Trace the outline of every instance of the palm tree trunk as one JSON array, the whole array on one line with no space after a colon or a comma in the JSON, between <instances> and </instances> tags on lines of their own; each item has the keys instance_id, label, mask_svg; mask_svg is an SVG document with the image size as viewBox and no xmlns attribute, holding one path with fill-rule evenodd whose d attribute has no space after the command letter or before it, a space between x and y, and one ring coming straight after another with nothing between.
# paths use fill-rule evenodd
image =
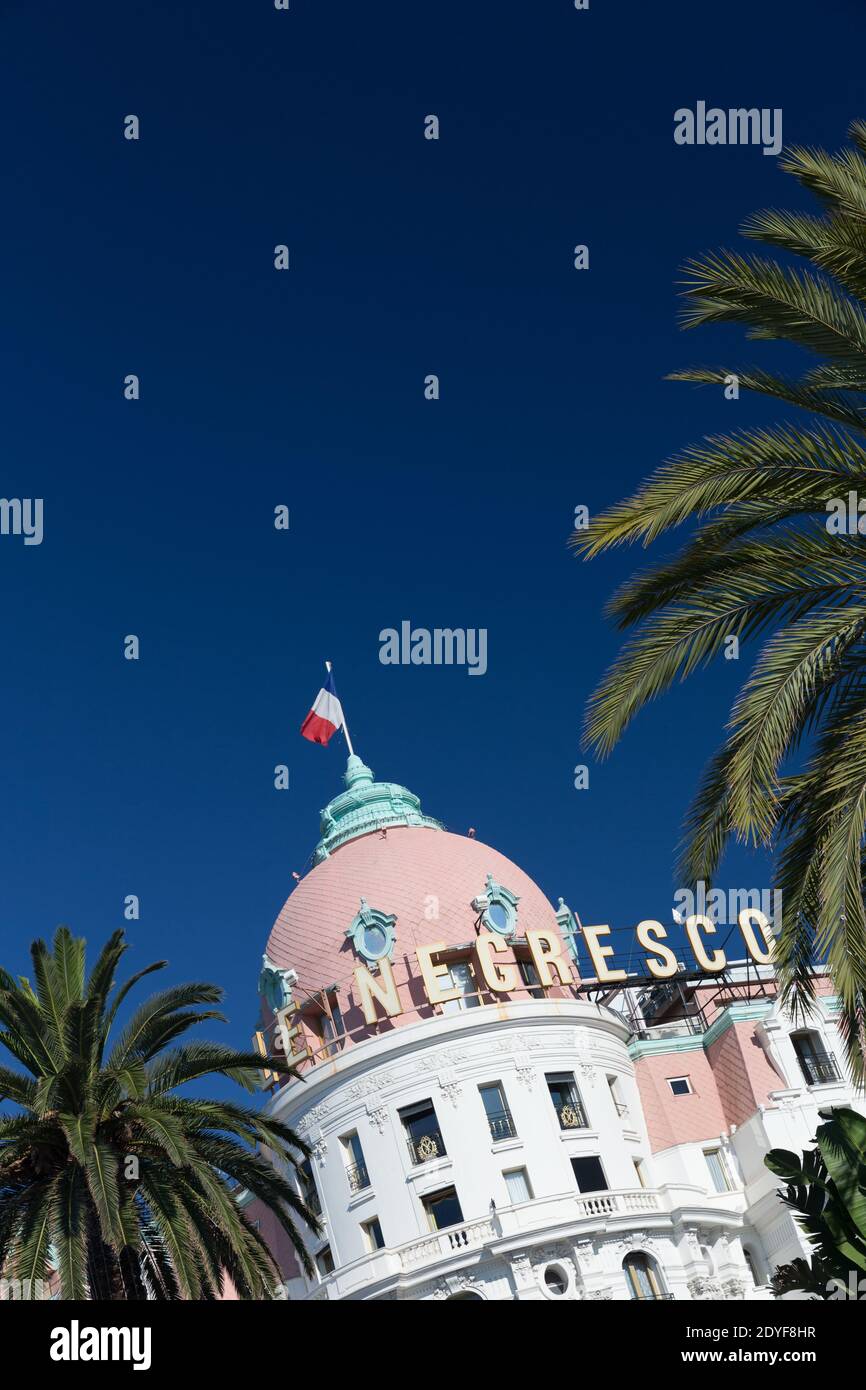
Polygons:
<instances>
[{"instance_id":1,"label":"palm tree trunk","mask_svg":"<svg viewBox=\"0 0 866 1390\"><path fill-rule=\"evenodd\" d=\"M90 1299L96 1301L124 1301L125 1295L123 1280L118 1259L113 1249L103 1241L96 1212L91 1208L88 1213L88 1256L87 1260L88 1280Z\"/></svg>"}]
</instances>

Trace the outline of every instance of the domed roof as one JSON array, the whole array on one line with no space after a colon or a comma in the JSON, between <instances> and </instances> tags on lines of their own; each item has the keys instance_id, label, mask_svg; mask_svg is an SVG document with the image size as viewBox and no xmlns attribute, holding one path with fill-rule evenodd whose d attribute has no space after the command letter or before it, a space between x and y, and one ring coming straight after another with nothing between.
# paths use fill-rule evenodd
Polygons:
<instances>
[{"instance_id":1,"label":"domed roof","mask_svg":"<svg viewBox=\"0 0 866 1390\"><path fill-rule=\"evenodd\" d=\"M330 849L292 892L275 922L268 941L267 956L274 967L296 970L302 991L314 991L336 984L348 985L355 967L362 964L346 934L365 899L371 909L395 917L393 962L413 957L417 947L440 941L451 947L474 942L479 912L471 902L485 892L488 875L518 898L516 934L522 938L527 930L558 930L555 910L531 878L503 854L480 841L448 832L420 813L416 797L398 788L415 822L389 820L387 798L379 805L386 822L367 821L371 829L356 828L353 837ZM392 784L375 784L371 781L362 785L389 788ZM376 798L368 798L368 810Z\"/></svg>"},{"instance_id":2,"label":"domed roof","mask_svg":"<svg viewBox=\"0 0 866 1390\"><path fill-rule=\"evenodd\" d=\"M344 778L347 790L333 799L321 813L321 838L312 857L317 864L350 839L395 825L423 825L441 830L440 823L421 813L419 798L399 784L375 782L372 770L355 754L349 757Z\"/></svg>"}]
</instances>

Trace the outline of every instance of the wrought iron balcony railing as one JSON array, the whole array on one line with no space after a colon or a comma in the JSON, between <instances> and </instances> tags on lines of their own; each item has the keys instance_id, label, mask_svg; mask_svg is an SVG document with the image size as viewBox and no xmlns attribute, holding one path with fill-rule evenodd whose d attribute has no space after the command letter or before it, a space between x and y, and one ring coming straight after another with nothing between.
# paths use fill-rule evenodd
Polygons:
<instances>
[{"instance_id":1,"label":"wrought iron balcony railing","mask_svg":"<svg viewBox=\"0 0 866 1390\"><path fill-rule=\"evenodd\" d=\"M555 1108L561 1129L588 1128L588 1122L581 1102L576 1099L571 1099L560 1103L555 1103Z\"/></svg>"},{"instance_id":2,"label":"wrought iron balcony railing","mask_svg":"<svg viewBox=\"0 0 866 1390\"><path fill-rule=\"evenodd\" d=\"M445 1156L447 1151L440 1132L436 1130L424 1134L416 1138L407 1135L407 1142L412 1162L416 1166L436 1158Z\"/></svg>"},{"instance_id":3,"label":"wrought iron balcony railing","mask_svg":"<svg viewBox=\"0 0 866 1390\"><path fill-rule=\"evenodd\" d=\"M841 1081L841 1075L834 1059L828 1056L820 1059L815 1059L804 1057L800 1057L800 1065L808 1085L824 1084Z\"/></svg>"},{"instance_id":4,"label":"wrought iron balcony railing","mask_svg":"<svg viewBox=\"0 0 866 1390\"><path fill-rule=\"evenodd\" d=\"M488 1115L488 1120L491 1137L494 1142L501 1140L516 1137L516 1131L510 1111L504 1110Z\"/></svg>"},{"instance_id":5,"label":"wrought iron balcony railing","mask_svg":"<svg viewBox=\"0 0 866 1390\"><path fill-rule=\"evenodd\" d=\"M350 1191L354 1193L358 1193L370 1186L370 1180L366 1166L362 1161L351 1165L347 1169L347 1175Z\"/></svg>"}]
</instances>

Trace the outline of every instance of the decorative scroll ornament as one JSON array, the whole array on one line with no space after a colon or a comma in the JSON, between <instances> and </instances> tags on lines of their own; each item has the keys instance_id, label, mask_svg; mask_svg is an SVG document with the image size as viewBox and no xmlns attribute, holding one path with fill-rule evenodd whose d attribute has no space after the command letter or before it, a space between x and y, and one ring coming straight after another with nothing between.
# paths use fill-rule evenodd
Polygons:
<instances>
[{"instance_id":1,"label":"decorative scroll ornament","mask_svg":"<svg viewBox=\"0 0 866 1390\"><path fill-rule=\"evenodd\" d=\"M391 957L394 949L396 916L371 908L366 899L361 897L359 912L345 932L346 937L351 938L356 953L364 960L372 962Z\"/></svg>"},{"instance_id":2,"label":"decorative scroll ornament","mask_svg":"<svg viewBox=\"0 0 866 1390\"><path fill-rule=\"evenodd\" d=\"M473 899L471 905L473 910L481 914L482 925L488 930L505 937L513 935L516 930L519 897L493 879L492 875L487 873L485 892Z\"/></svg>"}]
</instances>

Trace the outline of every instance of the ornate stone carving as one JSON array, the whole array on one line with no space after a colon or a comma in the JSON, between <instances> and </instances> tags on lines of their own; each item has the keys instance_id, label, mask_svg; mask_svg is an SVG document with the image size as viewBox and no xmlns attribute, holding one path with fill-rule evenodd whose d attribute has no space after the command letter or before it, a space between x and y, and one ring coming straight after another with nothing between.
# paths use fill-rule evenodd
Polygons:
<instances>
[{"instance_id":1,"label":"ornate stone carving","mask_svg":"<svg viewBox=\"0 0 866 1390\"><path fill-rule=\"evenodd\" d=\"M384 1105L367 1105L367 1116L371 1125L375 1125L380 1134L384 1134L386 1125L388 1124L388 1112Z\"/></svg>"},{"instance_id":2,"label":"ornate stone carving","mask_svg":"<svg viewBox=\"0 0 866 1390\"><path fill-rule=\"evenodd\" d=\"M394 1083L393 1072L383 1072L361 1078L353 1084L345 1089L343 1096L347 1099L352 1100L361 1099L367 1096L381 1091Z\"/></svg>"},{"instance_id":3,"label":"ornate stone carving","mask_svg":"<svg viewBox=\"0 0 866 1390\"><path fill-rule=\"evenodd\" d=\"M531 1261L527 1252L522 1251L511 1256L509 1261L513 1280L517 1290L524 1289L534 1285L534 1279Z\"/></svg>"},{"instance_id":4,"label":"ornate stone carving","mask_svg":"<svg viewBox=\"0 0 866 1390\"><path fill-rule=\"evenodd\" d=\"M580 1270L584 1272L588 1272L595 1266L597 1259L597 1252L594 1242L590 1240L582 1240L575 1244L574 1251Z\"/></svg>"},{"instance_id":5,"label":"ornate stone carving","mask_svg":"<svg viewBox=\"0 0 866 1390\"><path fill-rule=\"evenodd\" d=\"M440 1076L439 1081L439 1085L442 1092L450 1101L453 1107L457 1108L462 1092L462 1087L456 1079L446 1079Z\"/></svg>"},{"instance_id":6,"label":"ornate stone carving","mask_svg":"<svg viewBox=\"0 0 866 1390\"><path fill-rule=\"evenodd\" d=\"M743 1299L745 1295L747 1285L745 1280L737 1277L731 1277L723 1281L724 1296L728 1299Z\"/></svg>"},{"instance_id":7,"label":"ornate stone carving","mask_svg":"<svg viewBox=\"0 0 866 1390\"><path fill-rule=\"evenodd\" d=\"M448 1048L431 1055L420 1057L416 1063L417 1070L428 1073L436 1073L468 1060L471 1055L466 1049Z\"/></svg>"},{"instance_id":8,"label":"ornate stone carving","mask_svg":"<svg viewBox=\"0 0 866 1390\"><path fill-rule=\"evenodd\" d=\"M532 1261L535 1268L553 1262L559 1263L566 1267L569 1271L574 1272L574 1262L570 1248L563 1243L555 1243L537 1247L532 1253Z\"/></svg>"},{"instance_id":9,"label":"ornate stone carving","mask_svg":"<svg viewBox=\"0 0 866 1390\"><path fill-rule=\"evenodd\" d=\"M635 1251L643 1251L653 1256L654 1259L659 1259L659 1255L657 1242L648 1236L645 1231L635 1230L628 1235L618 1240L613 1246L613 1251L618 1263L622 1262L626 1255Z\"/></svg>"},{"instance_id":10,"label":"ornate stone carving","mask_svg":"<svg viewBox=\"0 0 866 1390\"><path fill-rule=\"evenodd\" d=\"M542 1040L534 1034L527 1035L519 1032L515 1037L500 1037L496 1043L496 1050L510 1054L538 1050L542 1045Z\"/></svg>"},{"instance_id":11,"label":"ornate stone carving","mask_svg":"<svg viewBox=\"0 0 866 1390\"><path fill-rule=\"evenodd\" d=\"M699 1235L695 1228L690 1228L686 1231L685 1238L688 1249L691 1256L698 1259L702 1257Z\"/></svg>"},{"instance_id":12,"label":"ornate stone carving","mask_svg":"<svg viewBox=\"0 0 866 1390\"><path fill-rule=\"evenodd\" d=\"M328 1113L328 1107L323 1101L306 1113L298 1122L297 1127L300 1133L304 1135L308 1135L310 1131L324 1120Z\"/></svg>"},{"instance_id":13,"label":"ornate stone carving","mask_svg":"<svg viewBox=\"0 0 866 1390\"><path fill-rule=\"evenodd\" d=\"M701 1301L710 1300L719 1301L724 1300L725 1294L722 1283L717 1279L706 1275L702 1275L689 1280L687 1286L692 1298Z\"/></svg>"}]
</instances>

